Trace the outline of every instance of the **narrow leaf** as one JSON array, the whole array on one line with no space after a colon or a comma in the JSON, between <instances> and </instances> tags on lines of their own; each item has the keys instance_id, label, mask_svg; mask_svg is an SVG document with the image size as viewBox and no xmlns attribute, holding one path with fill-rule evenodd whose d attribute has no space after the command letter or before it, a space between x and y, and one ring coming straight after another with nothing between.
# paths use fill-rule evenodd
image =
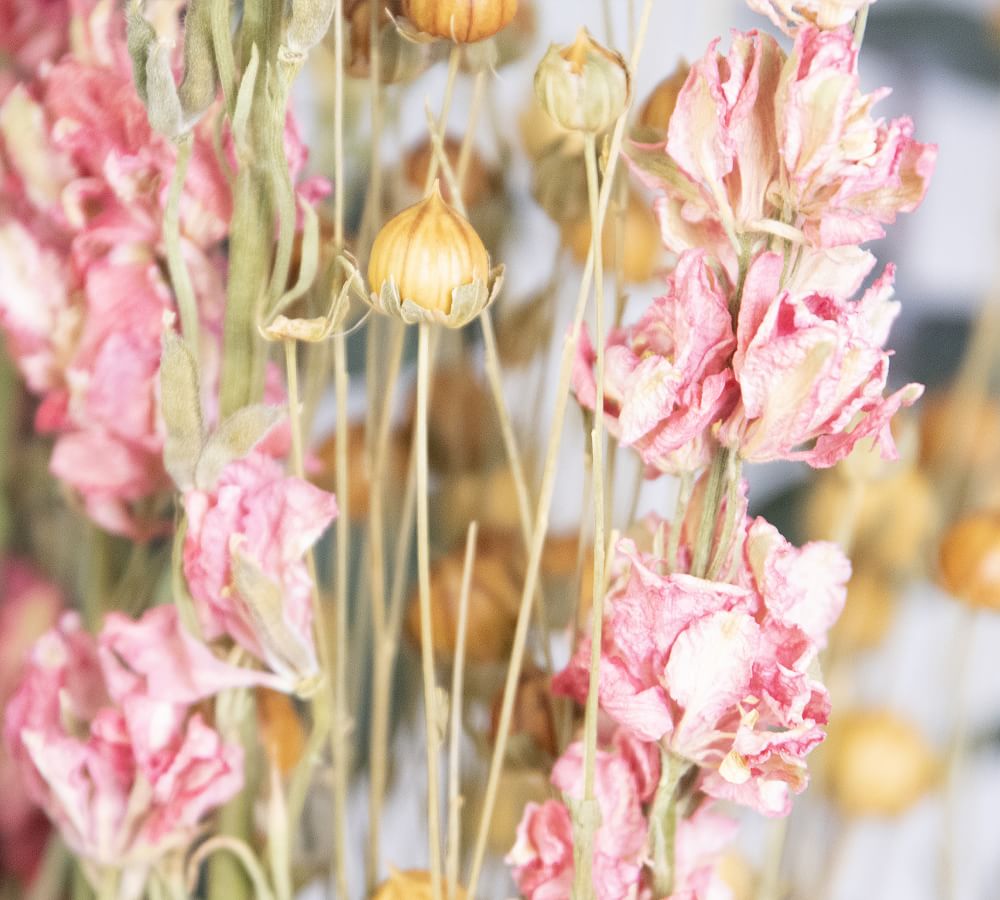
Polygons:
<instances>
[{"instance_id":1,"label":"narrow leaf","mask_svg":"<svg viewBox=\"0 0 1000 900\"><path fill-rule=\"evenodd\" d=\"M161 410L166 429L166 439L164 449L164 466L180 490L186 490L193 485L195 468L202 450L203 432L197 364L187 344L169 326L164 329L160 373L160 394Z\"/></svg>"}]
</instances>

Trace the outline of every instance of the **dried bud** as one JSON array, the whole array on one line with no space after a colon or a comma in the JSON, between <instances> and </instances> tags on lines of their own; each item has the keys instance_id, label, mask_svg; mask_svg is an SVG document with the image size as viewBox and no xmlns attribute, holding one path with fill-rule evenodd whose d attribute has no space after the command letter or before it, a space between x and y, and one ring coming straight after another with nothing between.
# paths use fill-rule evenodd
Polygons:
<instances>
[{"instance_id":1,"label":"dried bud","mask_svg":"<svg viewBox=\"0 0 1000 900\"><path fill-rule=\"evenodd\" d=\"M891 477L865 483L861 488L860 506L855 511L857 487L850 484L835 472L827 474L818 479L806 502L805 511L806 534L812 539L837 539L841 522L854 515L853 544L866 561L877 565L888 572L905 573L921 562L928 542L938 519L937 501L933 488L926 475L916 469L903 469Z\"/></svg>"},{"instance_id":2,"label":"dried bud","mask_svg":"<svg viewBox=\"0 0 1000 900\"><path fill-rule=\"evenodd\" d=\"M496 333L499 355L506 368L519 368L530 364L550 344L554 328L554 287L548 285L523 301L513 305L509 300L501 306L496 322Z\"/></svg>"},{"instance_id":3,"label":"dried bud","mask_svg":"<svg viewBox=\"0 0 1000 900\"><path fill-rule=\"evenodd\" d=\"M470 154L462 189L462 197L465 208L469 211L497 191L497 176L488 169L482 157L473 149ZM429 139L408 151L403 161L403 174L409 186L422 193L425 187L427 176L434 154L434 147ZM462 141L448 135L444 142L445 155L457 175L459 165ZM451 191L446 183L441 183L442 195L446 202L452 203Z\"/></svg>"},{"instance_id":4,"label":"dried bud","mask_svg":"<svg viewBox=\"0 0 1000 900\"><path fill-rule=\"evenodd\" d=\"M529 101L519 118L519 129L524 149L530 159L537 161L554 148L559 148L566 156L575 156L581 160L580 166L581 170L584 148L584 137L577 132L567 130L554 121L540 105L537 97L533 91Z\"/></svg>"},{"instance_id":5,"label":"dried bud","mask_svg":"<svg viewBox=\"0 0 1000 900\"><path fill-rule=\"evenodd\" d=\"M378 3L378 26L377 35L380 65L379 80L383 85L409 82L425 70L430 62L430 53L426 45L409 40L401 34L390 16L402 15L399 0ZM344 13L349 29L349 41L347 47L346 74L353 78L366 79L370 77L370 67L372 55L371 32L371 0L356 0L345 6Z\"/></svg>"},{"instance_id":6,"label":"dried bud","mask_svg":"<svg viewBox=\"0 0 1000 900\"><path fill-rule=\"evenodd\" d=\"M349 426L348 450L349 482L349 514L353 520L367 517L370 507L371 482L366 451L365 425L362 421ZM409 446L405 436L399 430L390 433L386 463L386 483L399 485L405 481L409 456ZM317 451L320 467L311 480L325 490L332 492L336 491L336 434L334 433L321 443ZM391 491L382 491L386 501L391 501L393 496Z\"/></svg>"},{"instance_id":7,"label":"dried bud","mask_svg":"<svg viewBox=\"0 0 1000 900\"><path fill-rule=\"evenodd\" d=\"M559 125L570 130L592 133L600 132L611 126L627 107L631 89L631 78L627 64L621 55L604 47L593 40L585 28L581 28L574 43L566 46L552 45L539 65L535 75L535 88L540 104Z\"/></svg>"},{"instance_id":8,"label":"dried bud","mask_svg":"<svg viewBox=\"0 0 1000 900\"><path fill-rule=\"evenodd\" d=\"M1000 404L991 398L970 402L958 399L954 393L939 393L929 397L921 404L920 451L922 464L934 466L948 464L968 465L975 469L993 467L1000 454ZM964 460L957 457L964 449L956 445L956 430L968 441ZM962 405L956 416L956 405L959 401Z\"/></svg>"},{"instance_id":9,"label":"dried bud","mask_svg":"<svg viewBox=\"0 0 1000 900\"><path fill-rule=\"evenodd\" d=\"M283 775L289 774L301 759L306 743L305 732L300 718L291 699L286 695L279 692L259 687L256 692L257 716L262 744L270 761L275 764Z\"/></svg>"},{"instance_id":10,"label":"dried bud","mask_svg":"<svg viewBox=\"0 0 1000 900\"><path fill-rule=\"evenodd\" d=\"M850 815L896 816L908 809L932 786L940 771L939 760L915 727L887 711L869 711L844 714L831 725L828 752L829 782L833 795L844 812Z\"/></svg>"},{"instance_id":11,"label":"dried bud","mask_svg":"<svg viewBox=\"0 0 1000 900\"><path fill-rule=\"evenodd\" d=\"M521 674L515 696L510 732L513 742L512 747L517 748L519 744L526 745L519 748L528 759L537 758L540 752L553 759L558 755L557 735L549 677L542 671L528 667ZM503 696L502 690L496 697L491 714L491 739L495 740Z\"/></svg>"},{"instance_id":12,"label":"dried bud","mask_svg":"<svg viewBox=\"0 0 1000 900\"><path fill-rule=\"evenodd\" d=\"M518 4L517 0L403 0L403 12L416 28L427 34L461 43L471 43L489 38L505 27L516 15Z\"/></svg>"},{"instance_id":13,"label":"dried bud","mask_svg":"<svg viewBox=\"0 0 1000 900\"><path fill-rule=\"evenodd\" d=\"M470 521L477 520L482 527L497 533L519 534L520 514L515 481L509 467L503 463L492 467L486 472L466 472L447 478L434 504L436 518L443 541L459 540L466 531Z\"/></svg>"},{"instance_id":14,"label":"dried bud","mask_svg":"<svg viewBox=\"0 0 1000 900\"><path fill-rule=\"evenodd\" d=\"M291 0L291 15L283 43L295 55L305 55L322 40L328 29L334 9L334 0Z\"/></svg>"},{"instance_id":15,"label":"dried bud","mask_svg":"<svg viewBox=\"0 0 1000 900\"><path fill-rule=\"evenodd\" d=\"M400 213L381 229L372 248L368 269L369 282L373 290L372 305L383 313L397 316L407 323L436 323L455 328L461 327L477 316L495 299L502 281L502 268L491 273L488 254L481 240L469 222L443 200L437 183L430 195L424 200Z\"/></svg>"},{"instance_id":16,"label":"dried bud","mask_svg":"<svg viewBox=\"0 0 1000 900\"><path fill-rule=\"evenodd\" d=\"M855 568L848 585L846 603L843 611L834 628L834 640L838 645L853 649L871 649L880 645L885 638L892 624L896 608L898 592L893 578L875 568L865 566Z\"/></svg>"},{"instance_id":17,"label":"dried bud","mask_svg":"<svg viewBox=\"0 0 1000 900\"><path fill-rule=\"evenodd\" d=\"M650 206L635 191L630 191L625 211L619 213L623 221L623 235L621 268L626 281L633 283L644 283L652 278L662 254L662 245L659 226ZM589 212L564 229L564 241L578 261L582 263L586 261L591 243L591 224ZM614 264L618 246L616 222L610 214L605 221L602 239L602 252L605 268L610 269Z\"/></svg>"},{"instance_id":18,"label":"dried bud","mask_svg":"<svg viewBox=\"0 0 1000 900\"><path fill-rule=\"evenodd\" d=\"M946 533L941 543L939 557L939 579L944 588L957 598L974 607L1000 611L1000 512L989 511L974 513L954 524Z\"/></svg>"},{"instance_id":19,"label":"dried bud","mask_svg":"<svg viewBox=\"0 0 1000 900\"><path fill-rule=\"evenodd\" d=\"M677 99L687 79L691 67L688 63L680 61L672 74L663 79L653 90L642 107L639 117L639 125L650 132L651 137L654 133L658 141L665 140L671 117L676 106Z\"/></svg>"},{"instance_id":20,"label":"dried bud","mask_svg":"<svg viewBox=\"0 0 1000 900\"><path fill-rule=\"evenodd\" d=\"M537 161L533 171L532 196L549 217L558 225L567 226L588 215L588 190L583 153L567 153L564 144L558 143L550 146Z\"/></svg>"},{"instance_id":21,"label":"dried bud","mask_svg":"<svg viewBox=\"0 0 1000 900\"><path fill-rule=\"evenodd\" d=\"M537 14L532 0L519 0L516 13L508 26L496 36L497 66L500 67L520 60L533 46L537 31Z\"/></svg>"},{"instance_id":22,"label":"dried bud","mask_svg":"<svg viewBox=\"0 0 1000 900\"><path fill-rule=\"evenodd\" d=\"M555 795L546 772L542 769L505 766L501 774L494 807L489 822L488 851L499 858L508 853L515 842L518 827L524 815L525 807L530 803L543 803ZM474 834L483 814L483 785L481 779L473 781L471 777L463 786L463 797L468 798L462 809L463 833Z\"/></svg>"},{"instance_id":23,"label":"dried bud","mask_svg":"<svg viewBox=\"0 0 1000 900\"><path fill-rule=\"evenodd\" d=\"M476 664L498 663L507 659L513 638L520 598L519 584L506 553L480 549L475 560L469 596L466 654L469 662ZM453 658L456 645L458 616L464 560L462 551L457 551L436 561L431 570L432 632L436 659L449 663ZM407 617L407 626L410 636L417 645L420 641L419 598L415 591L411 597Z\"/></svg>"}]
</instances>

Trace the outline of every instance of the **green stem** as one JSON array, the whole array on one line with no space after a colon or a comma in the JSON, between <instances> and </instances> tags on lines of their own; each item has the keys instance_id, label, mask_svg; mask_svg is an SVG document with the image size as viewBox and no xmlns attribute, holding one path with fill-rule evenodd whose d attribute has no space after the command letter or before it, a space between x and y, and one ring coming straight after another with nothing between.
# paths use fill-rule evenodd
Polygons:
<instances>
[{"instance_id":1,"label":"green stem","mask_svg":"<svg viewBox=\"0 0 1000 900\"><path fill-rule=\"evenodd\" d=\"M199 321L197 303L190 277L182 252L180 230L180 201L192 150L193 136L190 132L177 140L177 154L166 206L163 225L169 273L181 320L182 332L195 359L198 360L199 332Z\"/></svg>"},{"instance_id":2,"label":"green stem","mask_svg":"<svg viewBox=\"0 0 1000 900\"><path fill-rule=\"evenodd\" d=\"M688 767L687 763L666 750L661 750L661 776L650 814L650 836L653 867L654 896L665 898L673 894L675 875L675 845L678 816L677 805L677 789L680 781Z\"/></svg>"},{"instance_id":3,"label":"green stem","mask_svg":"<svg viewBox=\"0 0 1000 900\"><path fill-rule=\"evenodd\" d=\"M709 554L712 548L712 541L723 497L725 493L727 471L730 465L729 460L733 451L727 448L720 448L715 455L709 472L705 494L702 501L702 512L692 552L691 574L697 577L705 577L708 569Z\"/></svg>"}]
</instances>

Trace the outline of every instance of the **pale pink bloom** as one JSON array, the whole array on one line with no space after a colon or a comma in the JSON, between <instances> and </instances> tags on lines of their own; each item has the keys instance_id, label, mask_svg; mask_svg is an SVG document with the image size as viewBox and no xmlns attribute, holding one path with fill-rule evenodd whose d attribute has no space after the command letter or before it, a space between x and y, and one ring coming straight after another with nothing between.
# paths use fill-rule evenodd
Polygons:
<instances>
[{"instance_id":1,"label":"pale pink bloom","mask_svg":"<svg viewBox=\"0 0 1000 900\"><path fill-rule=\"evenodd\" d=\"M883 224L894 222L898 212L912 212L922 202L935 166L938 147L913 140L913 122L906 117L887 122L871 118L873 104L890 92L885 89L866 95L859 90L858 51L849 28L826 31L807 25L798 32L792 53L785 62L775 97L779 144L783 169L780 187L776 187L775 203L797 213L794 222L814 245L828 247L856 244L884 236Z\"/></svg>"},{"instance_id":2,"label":"pale pink bloom","mask_svg":"<svg viewBox=\"0 0 1000 900\"><path fill-rule=\"evenodd\" d=\"M777 538L761 519L750 528L744 550L743 586L706 581L686 574L661 574L663 561L639 552L631 540L618 543L618 576L606 598L599 683L599 705L608 716L643 740L658 742L673 754L702 768L705 792L749 805L771 816L788 813L791 791L800 791L806 784L805 754L822 739L829 706L825 689L808 674L825 629L842 606L849 565L831 545L810 545L799 551ZM583 639L571 664L553 680L553 690L584 700L589 683L589 639ZM800 589L809 569L814 582L808 590ZM819 612L811 608L813 603L825 604Z\"/></svg>"},{"instance_id":3,"label":"pale pink bloom","mask_svg":"<svg viewBox=\"0 0 1000 900\"><path fill-rule=\"evenodd\" d=\"M695 188L678 215L683 222L701 222L708 216L717 219L727 231L745 231L746 225L764 216L766 193L778 164L774 100L783 54L772 37L753 31L746 34L734 32L728 55L718 54L719 39L712 42L704 57L693 65L670 122L666 150ZM676 241L668 240L668 247L680 251Z\"/></svg>"},{"instance_id":4,"label":"pale pink bloom","mask_svg":"<svg viewBox=\"0 0 1000 900\"><path fill-rule=\"evenodd\" d=\"M595 760L595 795L602 820L595 833L592 877L596 897L600 900L623 900L634 895L645 860L648 826L641 806L651 783L654 787L659 777L659 768L641 771L642 782L637 781L634 761L619 754L598 749ZM551 800L542 804L528 803L518 829L516 842L506 859L521 893L530 900L562 900L571 895L574 875L572 819L567 808L561 801ZM577 741L568 748L553 767L551 782L567 799L581 800L583 796L583 744Z\"/></svg>"},{"instance_id":5,"label":"pale pink bloom","mask_svg":"<svg viewBox=\"0 0 1000 900\"><path fill-rule=\"evenodd\" d=\"M626 446L634 446L648 467L658 472L692 471L708 461L713 444L707 432L712 424L725 416L734 399L728 361L735 345L726 297L703 252L684 253L667 281L667 294L654 300L637 323L624 330L615 330L608 336L605 367L605 412L609 430ZM573 386L580 404L593 411L596 403L595 354L586 334L582 336L573 371Z\"/></svg>"},{"instance_id":6,"label":"pale pink bloom","mask_svg":"<svg viewBox=\"0 0 1000 900\"><path fill-rule=\"evenodd\" d=\"M17 687L21 673L31 647L43 633L53 626L58 618L64 603L61 589L45 579L27 562L11 558L0 561L0 644L3 648L0 658L0 708L5 708ZM41 858L49 832L49 827L45 816L27 794L16 765L4 746L0 744L0 796L4 797L0 810L0 873L8 873L26 882L33 875Z\"/></svg>"},{"instance_id":7,"label":"pale pink bloom","mask_svg":"<svg viewBox=\"0 0 1000 900\"><path fill-rule=\"evenodd\" d=\"M755 11L769 17L773 23L787 34L794 36L798 28L808 23L815 25L822 29L834 29L852 22L863 7L875 0L748 0L748 5Z\"/></svg>"},{"instance_id":8,"label":"pale pink bloom","mask_svg":"<svg viewBox=\"0 0 1000 900\"><path fill-rule=\"evenodd\" d=\"M184 550L184 570L206 637L212 639L227 635L286 680L288 690L316 674L317 667L312 636L312 582L303 557L338 513L334 496L300 479L285 476L280 464L256 451L226 467L212 491L189 490L183 499L188 521ZM234 554L240 554L267 579L280 600L280 609L264 608L257 597L243 597L233 581Z\"/></svg>"},{"instance_id":9,"label":"pale pink bloom","mask_svg":"<svg viewBox=\"0 0 1000 900\"><path fill-rule=\"evenodd\" d=\"M196 835L204 815L229 800L242 786L242 749L237 745L225 745L218 734L180 701L157 700L139 690L124 693L117 702L110 694L111 683L93 639L83 631L77 614L66 613L58 626L36 644L23 681L6 710L4 736L31 797L43 807L72 851L93 864L143 872L164 853L187 846ZM164 669L158 674L164 684L183 673ZM165 653L160 661L165 665L176 663ZM113 666L123 668L127 662L117 659Z\"/></svg>"},{"instance_id":10,"label":"pale pink bloom","mask_svg":"<svg viewBox=\"0 0 1000 900\"><path fill-rule=\"evenodd\" d=\"M43 63L54 61L68 48L69 5L67 0L37 0L31 3L20 0L0 0L0 55L3 59L3 68L0 72L0 101L16 82L31 77Z\"/></svg>"},{"instance_id":11,"label":"pale pink bloom","mask_svg":"<svg viewBox=\"0 0 1000 900\"><path fill-rule=\"evenodd\" d=\"M738 822L717 812L710 803L702 803L691 817L679 819L675 841L675 858L676 866L674 892L669 900L732 900L733 894L717 873L717 866L720 856L736 835Z\"/></svg>"},{"instance_id":12,"label":"pale pink bloom","mask_svg":"<svg viewBox=\"0 0 1000 900\"><path fill-rule=\"evenodd\" d=\"M923 393L919 385L910 384L888 397L882 396L888 379L889 353L883 349L900 304L890 300L894 270L891 265L859 302L818 294L794 295L779 288L784 259L779 254L764 253L754 261L746 280L739 317L733 367L740 391L740 403L721 430L720 441L737 449L744 459L755 462L783 459L804 461L815 467L829 467L844 458L861 438L874 437L886 459L895 459L896 453L889 420L901 407L910 405Z\"/></svg>"}]
</instances>

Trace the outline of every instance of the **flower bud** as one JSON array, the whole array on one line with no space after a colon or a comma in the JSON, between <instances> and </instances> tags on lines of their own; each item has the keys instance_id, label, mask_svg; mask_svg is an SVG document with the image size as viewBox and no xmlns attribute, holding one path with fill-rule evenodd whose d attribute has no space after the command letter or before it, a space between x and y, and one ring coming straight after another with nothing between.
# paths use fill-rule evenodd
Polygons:
<instances>
[{"instance_id":1,"label":"flower bud","mask_svg":"<svg viewBox=\"0 0 1000 900\"><path fill-rule=\"evenodd\" d=\"M885 638L894 619L898 592L893 578L878 569L867 566L860 566L855 569L848 584L845 607L834 628L834 641L845 648L870 649L877 647Z\"/></svg>"},{"instance_id":2,"label":"flower bud","mask_svg":"<svg viewBox=\"0 0 1000 900\"><path fill-rule=\"evenodd\" d=\"M516 691L510 729L511 747L515 753L520 749L530 762L542 753L553 759L558 755L557 735L549 677L542 671L529 667L521 674ZM497 694L492 710L490 738L495 740L501 710L503 691Z\"/></svg>"},{"instance_id":3,"label":"flower bud","mask_svg":"<svg viewBox=\"0 0 1000 900\"><path fill-rule=\"evenodd\" d=\"M276 765L283 775L288 775L301 759L306 743L304 728L291 699L285 694L264 688L258 688L256 692L257 716L261 740L269 760Z\"/></svg>"},{"instance_id":4,"label":"flower bud","mask_svg":"<svg viewBox=\"0 0 1000 900\"><path fill-rule=\"evenodd\" d=\"M372 900L429 900L433 897L431 876L428 871L418 870L398 871L390 868L390 877L379 886L372 897ZM455 900L465 900L467 894L461 886L455 886L450 895Z\"/></svg>"},{"instance_id":5,"label":"flower bud","mask_svg":"<svg viewBox=\"0 0 1000 900\"><path fill-rule=\"evenodd\" d=\"M480 549L475 558L470 589L467 626L466 659L473 664L499 663L506 660L512 644L520 597L519 585L507 553L492 551L487 547ZM459 550L435 561L431 571L432 631L435 657L443 662L452 662L457 641L457 628L464 560L464 551ZM416 644L420 642L419 595L415 590L410 600L407 616L407 630Z\"/></svg>"},{"instance_id":6,"label":"flower bud","mask_svg":"<svg viewBox=\"0 0 1000 900\"><path fill-rule=\"evenodd\" d=\"M831 726L828 751L829 785L838 805L849 815L895 816L909 809L933 784L940 771L940 762L918 730L909 723L886 711L868 711L845 714Z\"/></svg>"},{"instance_id":7,"label":"flower bud","mask_svg":"<svg viewBox=\"0 0 1000 900\"><path fill-rule=\"evenodd\" d=\"M574 43L566 46L551 45L535 73L535 90L541 105L558 124L569 130L596 133L610 127L626 108L631 92L631 78L627 64L621 55L604 47L593 40L585 28L581 28Z\"/></svg>"},{"instance_id":8,"label":"flower bud","mask_svg":"<svg viewBox=\"0 0 1000 900\"><path fill-rule=\"evenodd\" d=\"M430 54L427 45L411 41L402 35L390 16L402 15L399 0L378 3L378 21L377 36L380 65L379 80L382 85L405 83L414 79L426 69L430 61ZM349 37L346 53L346 74L352 78L369 79L372 54L371 31L371 0L355 0L344 7L344 15L348 23Z\"/></svg>"},{"instance_id":9,"label":"flower bud","mask_svg":"<svg viewBox=\"0 0 1000 900\"><path fill-rule=\"evenodd\" d=\"M351 520L363 520L368 516L371 499L371 478L366 450L365 422L356 422L349 426L348 448L349 486L348 508ZM390 433L386 456L385 475L387 484L398 484L405 482L409 456L409 443L407 437L398 429ZM336 491L336 433L333 433L320 444L317 450L319 469L309 477L316 485L329 492ZM384 502L393 502L392 492L383 490Z\"/></svg>"},{"instance_id":10,"label":"flower bud","mask_svg":"<svg viewBox=\"0 0 1000 900\"><path fill-rule=\"evenodd\" d=\"M516 15L518 4L517 0L403 0L403 12L416 28L427 34L461 43L471 43L489 38L505 27Z\"/></svg>"},{"instance_id":11,"label":"flower bud","mask_svg":"<svg viewBox=\"0 0 1000 900\"><path fill-rule=\"evenodd\" d=\"M623 218L624 235L622 243L623 257L621 261L622 272L627 282L638 284L648 281L652 278L662 254L661 234L656 218L649 205L636 193L630 191L626 208L618 214ZM564 241L578 262L585 263L589 252L592 228L589 212L564 229ZM606 270L613 266L617 250L617 226L610 214L605 220L602 238L602 255Z\"/></svg>"},{"instance_id":12,"label":"flower bud","mask_svg":"<svg viewBox=\"0 0 1000 900\"><path fill-rule=\"evenodd\" d=\"M304 56L313 47L321 41L326 33L334 10L334 0L291 0L291 14L284 40L286 47L294 54Z\"/></svg>"},{"instance_id":13,"label":"flower bud","mask_svg":"<svg viewBox=\"0 0 1000 900\"><path fill-rule=\"evenodd\" d=\"M939 557L939 579L943 587L959 599L974 607L1000 611L1000 512L989 511L974 513L954 524L946 533L941 543Z\"/></svg>"},{"instance_id":14,"label":"flower bud","mask_svg":"<svg viewBox=\"0 0 1000 900\"><path fill-rule=\"evenodd\" d=\"M678 64L673 73L657 84L642 107L639 117L639 125L656 136L657 141L663 141L666 137L670 119L676 106L678 97L686 81L691 66L682 60Z\"/></svg>"},{"instance_id":15,"label":"flower bud","mask_svg":"<svg viewBox=\"0 0 1000 900\"><path fill-rule=\"evenodd\" d=\"M470 154L466 172L461 191L464 206L467 210L471 210L496 191L497 187L495 175L488 169L482 157L473 149ZM407 153L403 161L403 174L409 186L423 193L428 173L435 152L431 140L426 140ZM461 141L449 135L444 142L445 155L457 176L461 151ZM451 192L447 183L441 183L442 198L448 203L452 202Z\"/></svg>"},{"instance_id":16,"label":"flower bud","mask_svg":"<svg viewBox=\"0 0 1000 900\"><path fill-rule=\"evenodd\" d=\"M1000 454L1000 405L992 397L970 402L958 399L954 393L938 393L929 397L921 405L920 440L921 463L925 465L943 465L951 461L977 469L992 467ZM960 432L963 440L969 439L965 449L956 446L956 429ZM955 416L955 403L963 402L962 410ZM962 452L966 453L964 459L955 459Z\"/></svg>"},{"instance_id":17,"label":"flower bud","mask_svg":"<svg viewBox=\"0 0 1000 900\"><path fill-rule=\"evenodd\" d=\"M500 286L502 270L491 274L489 256L480 238L469 222L443 200L437 183L430 195L423 201L403 211L383 226L372 247L368 270L369 282L373 290L372 304L383 313L395 315L409 323L439 323L451 327L460 327L473 319L495 298Z\"/></svg>"}]
</instances>

